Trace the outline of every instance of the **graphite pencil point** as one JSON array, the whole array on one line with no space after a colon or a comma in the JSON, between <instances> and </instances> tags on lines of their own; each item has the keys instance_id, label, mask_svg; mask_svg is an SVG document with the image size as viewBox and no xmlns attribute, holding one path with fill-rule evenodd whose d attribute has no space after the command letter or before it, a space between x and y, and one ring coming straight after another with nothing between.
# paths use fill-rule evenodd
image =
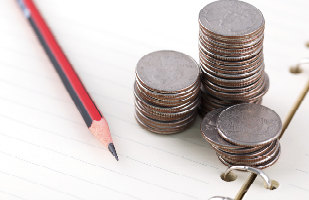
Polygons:
<instances>
[{"instance_id":1,"label":"graphite pencil point","mask_svg":"<svg viewBox=\"0 0 309 200\"><path fill-rule=\"evenodd\" d=\"M117 154L113 143L110 143L108 146L109 151L110 151L117 161L119 160L118 157L118 155Z\"/></svg>"}]
</instances>

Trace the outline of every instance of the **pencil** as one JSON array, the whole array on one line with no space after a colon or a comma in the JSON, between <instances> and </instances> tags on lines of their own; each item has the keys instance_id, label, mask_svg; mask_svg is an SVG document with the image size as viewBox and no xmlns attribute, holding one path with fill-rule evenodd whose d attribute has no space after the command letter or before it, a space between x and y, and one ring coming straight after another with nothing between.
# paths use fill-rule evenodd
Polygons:
<instances>
[{"instance_id":1,"label":"pencil","mask_svg":"<svg viewBox=\"0 0 309 200\"><path fill-rule=\"evenodd\" d=\"M67 90L83 118L91 133L108 149L116 159L118 162L118 157L113 143L109 128L107 122L104 117L97 108L95 104L88 93L68 60L60 47L57 42L51 31L48 27L32 0L17 0L18 3L22 10L24 15L28 20L30 24L34 30L40 42L60 77Z\"/></svg>"}]
</instances>

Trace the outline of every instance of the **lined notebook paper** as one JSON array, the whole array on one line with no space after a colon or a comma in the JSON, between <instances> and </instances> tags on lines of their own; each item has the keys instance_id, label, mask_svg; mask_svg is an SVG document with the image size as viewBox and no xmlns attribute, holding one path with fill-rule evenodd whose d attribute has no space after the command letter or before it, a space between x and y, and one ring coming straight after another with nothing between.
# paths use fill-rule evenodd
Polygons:
<instances>
[{"instance_id":1,"label":"lined notebook paper","mask_svg":"<svg viewBox=\"0 0 309 200\"><path fill-rule=\"evenodd\" d=\"M264 170L270 177L280 183L280 189L271 191L265 190L261 187L262 183L260 177L251 187L245 198L252 200L265 199L308 199L309 195L309 151L308 144L309 136L308 134L309 130L308 126L309 112L309 99L308 94L305 98L285 133L280 142L282 146L282 154L276 165L270 168Z\"/></svg>"},{"instance_id":2,"label":"lined notebook paper","mask_svg":"<svg viewBox=\"0 0 309 200\"><path fill-rule=\"evenodd\" d=\"M197 17L200 9L208 3L204 1L191 2L165 1L120 1L94 1L71 0L35 1L89 92L108 121L120 161L116 162L103 145L92 136L54 69L44 52L30 26L24 18L15 1L1 0L0 15L0 65L1 69L0 78L0 199L10 200L21 199L88 199L206 199L216 195L235 197L249 173L238 173L237 181L228 183L221 180L220 175L226 168L218 159L214 151L202 137L199 129L201 118L197 119L193 127L183 133L172 135L159 135L143 130L134 119L133 87L135 65L142 56L156 50L169 49L179 51L189 55L198 60L198 51L197 47L198 29ZM288 71L289 65L307 53L306 49L297 47L303 45L305 33L297 31L285 33L287 35L299 34L294 38L286 41L282 34L277 38L276 31L281 33L286 24L278 24L267 17L274 7L270 2L268 7L252 3L263 11L265 7L266 29L265 53L266 71L270 75L271 88L264 99L263 104L273 109L284 119L306 81L306 75L291 75ZM296 12L296 19L303 19L300 14ZM282 14L285 7L275 11ZM268 25L268 20L276 27Z\"/></svg>"}]
</instances>

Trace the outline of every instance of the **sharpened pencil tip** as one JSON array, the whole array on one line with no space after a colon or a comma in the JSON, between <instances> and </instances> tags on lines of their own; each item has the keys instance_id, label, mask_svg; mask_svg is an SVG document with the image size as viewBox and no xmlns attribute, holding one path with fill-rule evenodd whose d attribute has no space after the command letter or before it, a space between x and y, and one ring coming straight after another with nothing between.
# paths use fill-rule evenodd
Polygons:
<instances>
[{"instance_id":1,"label":"sharpened pencil tip","mask_svg":"<svg viewBox=\"0 0 309 200\"><path fill-rule=\"evenodd\" d=\"M108 146L109 151L110 151L117 161L119 160L118 157L117 152L116 154L116 150L113 143L110 143Z\"/></svg>"}]
</instances>

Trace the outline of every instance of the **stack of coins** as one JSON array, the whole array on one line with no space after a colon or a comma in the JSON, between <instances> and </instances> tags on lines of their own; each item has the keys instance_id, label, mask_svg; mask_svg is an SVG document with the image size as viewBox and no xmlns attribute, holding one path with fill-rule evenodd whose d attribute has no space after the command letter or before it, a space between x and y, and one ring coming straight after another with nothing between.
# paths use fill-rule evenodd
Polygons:
<instances>
[{"instance_id":1,"label":"stack of coins","mask_svg":"<svg viewBox=\"0 0 309 200\"><path fill-rule=\"evenodd\" d=\"M255 7L245 2L233 0L221 0L209 4L202 9L199 14L199 54L202 73L202 93L201 114L203 115L212 110L240 103L252 103L261 104L262 96L269 90L269 79L267 75L264 71L263 47L264 29L265 22L262 13Z\"/></svg>"},{"instance_id":2,"label":"stack of coins","mask_svg":"<svg viewBox=\"0 0 309 200\"><path fill-rule=\"evenodd\" d=\"M232 106L228 108L220 108L207 113L202 122L201 127L201 131L203 136L211 145L215 150L220 160L224 165L231 166L239 165L244 166L250 166L262 169L271 166L278 160L280 153L280 144L278 138L282 129L282 123L280 117L272 110L261 105L255 104L245 103Z\"/></svg>"},{"instance_id":3,"label":"stack of coins","mask_svg":"<svg viewBox=\"0 0 309 200\"><path fill-rule=\"evenodd\" d=\"M136 77L134 85L135 105L135 116L138 123L144 128L155 133L166 134L170 134L180 132L190 127L193 123L197 115L200 101L200 70L198 65L190 56L174 51L157 51L142 57L138 63L136 69Z\"/></svg>"}]
</instances>

